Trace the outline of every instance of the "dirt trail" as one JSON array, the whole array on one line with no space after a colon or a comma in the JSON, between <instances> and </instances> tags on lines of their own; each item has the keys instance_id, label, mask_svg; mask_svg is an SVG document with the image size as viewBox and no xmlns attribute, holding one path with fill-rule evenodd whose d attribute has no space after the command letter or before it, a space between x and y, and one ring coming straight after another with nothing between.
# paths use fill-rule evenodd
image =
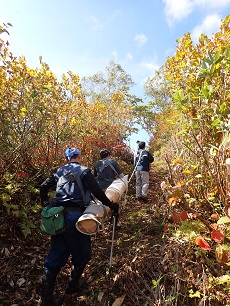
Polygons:
<instances>
[{"instance_id":1,"label":"dirt trail","mask_svg":"<svg viewBox=\"0 0 230 306\"><path fill-rule=\"evenodd\" d=\"M162 238L164 222L164 202L160 185L163 174L157 174L150 172L150 185L148 199L148 203L136 201L135 196L135 177L131 182L126 200L126 205L123 203L119 219L119 227L116 231L113 252L113 264L111 274L111 287L109 293L110 306L117 299L124 299L122 305L130 306L133 305L154 305L153 301L157 299L152 290L152 280L159 278L162 270L159 266L165 255L165 243ZM85 290L83 295L77 298L79 305L103 305L106 300L106 296L108 292L108 279L106 273L106 269L108 269L111 247L112 225L107 224L105 231L93 238L93 258L86 271L89 281L87 290ZM65 300L66 305L78 305L73 302L72 297Z\"/></svg>"},{"instance_id":2,"label":"dirt trail","mask_svg":"<svg viewBox=\"0 0 230 306\"><path fill-rule=\"evenodd\" d=\"M88 285L81 293L65 297L63 306L92 305L90 306L112 305L117 300L116 306L158 306L162 305L183 306L203 305L210 306L221 306L230 303L228 295L219 288L218 293L205 287L204 277L221 274L221 268L212 261L210 265L194 257L195 252L191 250L191 246L172 237L170 232L164 233L164 225L168 223L170 216L168 210L169 208L163 197L160 187L161 182L168 173L151 171L150 176L150 185L148 199L148 203L137 202L135 198L135 177L131 181L126 199L126 205L122 205L119 221L119 227L115 232L113 255L110 283L110 288L108 292L108 271L111 247L112 226L107 219L105 230L92 238L93 257L86 269L85 274L88 280ZM49 238L39 233L34 234L26 239L13 232L5 232L3 227L1 238L1 255L0 259L1 269L0 281L2 289L0 295L0 306L22 306L27 305L38 306L41 290L41 276L43 269L43 261L49 247ZM58 276L56 290L58 294L63 294L70 271L70 264L66 266ZM205 292L210 299L207 303L200 298L188 298L188 291L193 285L199 288L200 292ZM108 296L109 304L105 304Z\"/></svg>"}]
</instances>

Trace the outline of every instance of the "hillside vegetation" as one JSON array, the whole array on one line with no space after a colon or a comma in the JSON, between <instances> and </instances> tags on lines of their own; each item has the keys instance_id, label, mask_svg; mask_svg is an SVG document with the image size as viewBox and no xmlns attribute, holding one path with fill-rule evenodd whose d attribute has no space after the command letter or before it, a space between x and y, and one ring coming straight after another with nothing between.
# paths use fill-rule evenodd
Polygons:
<instances>
[{"instance_id":1,"label":"hillside vegetation","mask_svg":"<svg viewBox=\"0 0 230 306\"><path fill-rule=\"evenodd\" d=\"M150 135L149 150L156 156L152 170L149 203L145 205L135 201L135 179L130 184L126 203L121 210L120 227L116 232L110 296L111 303L116 301L116 305L230 305L229 297L230 283L229 269L230 259L230 40L230 15L222 20L220 30L211 37L201 35L196 45L192 40L189 32L179 39L174 57L169 57L159 70L143 85L149 99L148 103L143 103L142 98L129 94L134 82L120 65L111 61L105 71L85 79L70 71L58 79L40 56L40 67L31 69L27 64L25 57L15 57L10 50L9 43L0 39L0 54L1 60L0 81L0 184L1 236L0 240L1 254L1 282L0 305L38 305L40 292L40 277L43 267L43 260L49 245L49 238L40 233L40 213L39 184L64 161L63 150L70 145L76 146L83 154L83 164L91 168L97 159L100 149L107 147L122 167L125 173L130 175L133 170L130 160L131 152L126 143L135 128L135 123L140 122ZM111 226L108 221L105 231L93 238L94 258L87 269L90 284L82 296L66 299L66 305L103 305L106 299L107 283L106 275L111 244ZM69 272L68 266L62 272L58 281L58 291L62 292ZM11 24L3 24L0 28L0 33L10 33Z\"/></svg>"}]
</instances>

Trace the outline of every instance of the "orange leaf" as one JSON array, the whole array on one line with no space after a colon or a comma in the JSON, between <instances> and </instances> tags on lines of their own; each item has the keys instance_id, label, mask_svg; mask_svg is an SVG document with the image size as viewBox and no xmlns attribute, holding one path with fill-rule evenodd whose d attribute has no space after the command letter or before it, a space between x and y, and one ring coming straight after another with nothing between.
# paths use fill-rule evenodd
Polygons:
<instances>
[{"instance_id":1,"label":"orange leaf","mask_svg":"<svg viewBox=\"0 0 230 306\"><path fill-rule=\"evenodd\" d=\"M171 197L170 199L169 197L168 204L171 205L175 205L176 204L178 199L175 197Z\"/></svg>"},{"instance_id":2,"label":"orange leaf","mask_svg":"<svg viewBox=\"0 0 230 306\"><path fill-rule=\"evenodd\" d=\"M182 164L183 162L184 161L180 158L177 159L177 161L176 159L174 163L177 164Z\"/></svg>"},{"instance_id":3,"label":"orange leaf","mask_svg":"<svg viewBox=\"0 0 230 306\"><path fill-rule=\"evenodd\" d=\"M202 248L206 250L210 250L210 245L206 242L202 236L200 236L196 238L196 244Z\"/></svg>"},{"instance_id":4,"label":"orange leaf","mask_svg":"<svg viewBox=\"0 0 230 306\"><path fill-rule=\"evenodd\" d=\"M216 230L218 226L218 224L216 223L212 223L211 226L214 230Z\"/></svg>"},{"instance_id":5,"label":"orange leaf","mask_svg":"<svg viewBox=\"0 0 230 306\"><path fill-rule=\"evenodd\" d=\"M163 228L163 232L168 232L169 230L169 228L166 224Z\"/></svg>"},{"instance_id":6,"label":"orange leaf","mask_svg":"<svg viewBox=\"0 0 230 306\"><path fill-rule=\"evenodd\" d=\"M213 213L210 217L212 220L216 220L220 218L219 217L217 213Z\"/></svg>"},{"instance_id":7,"label":"orange leaf","mask_svg":"<svg viewBox=\"0 0 230 306\"><path fill-rule=\"evenodd\" d=\"M222 242L224 238L224 237L223 233L219 230L215 230L211 232L211 236L212 238L215 242Z\"/></svg>"},{"instance_id":8,"label":"orange leaf","mask_svg":"<svg viewBox=\"0 0 230 306\"><path fill-rule=\"evenodd\" d=\"M189 213L189 217L190 219L194 218L195 219L201 216L201 213Z\"/></svg>"},{"instance_id":9,"label":"orange leaf","mask_svg":"<svg viewBox=\"0 0 230 306\"><path fill-rule=\"evenodd\" d=\"M195 108L193 108L189 110L189 115L194 118L195 117L197 116L197 112Z\"/></svg>"}]
</instances>

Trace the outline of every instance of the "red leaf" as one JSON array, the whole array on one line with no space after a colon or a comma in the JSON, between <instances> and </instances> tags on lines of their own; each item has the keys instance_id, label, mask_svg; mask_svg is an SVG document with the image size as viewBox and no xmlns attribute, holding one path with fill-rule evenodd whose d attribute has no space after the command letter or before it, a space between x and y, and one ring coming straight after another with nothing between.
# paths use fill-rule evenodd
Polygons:
<instances>
[{"instance_id":1,"label":"red leaf","mask_svg":"<svg viewBox=\"0 0 230 306\"><path fill-rule=\"evenodd\" d=\"M168 232L169 230L169 228L166 224L163 229L163 232Z\"/></svg>"},{"instance_id":2,"label":"red leaf","mask_svg":"<svg viewBox=\"0 0 230 306\"><path fill-rule=\"evenodd\" d=\"M210 250L210 245L206 242L202 236L200 236L196 238L196 244L202 248L206 250Z\"/></svg>"},{"instance_id":3,"label":"red leaf","mask_svg":"<svg viewBox=\"0 0 230 306\"><path fill-rule=\"evenodd\" d=\"M181 220L181 214L176 212L173 212L172 214L172 218L174 222L179 223Z\"/></svg>"},{"instance_id":4,"label":"red leaf","mask_svg":"<svg viewBox=\"0 0 230 306\"><path fill-rule=\"evenodd\" d=\"M224 238L224 237L223 233L219 230L215 230L211 232L211 236L212 238L215 242L222 242Z\"/></svg>"},{"instance_id":5,"label":"red leaf","mask_svg":"<svg viewBox=\"0 0 230 306\"><path fill-rule=\"evenodd\" d=\"M188 220L189 218L188 213L186 211L182 211L180 214L181 220L184 221Z\"/></svg>"},{"instance_id":6,"label":"red leaf","mask_svg":"<svg viewBox=\"0 0 230 306\"><path fill-rule=\"evenodd\" d=\"M27 173L25 172L21 172L17 174L18 177L25 178L27 177Z\"/></svg>"}]
</instances>

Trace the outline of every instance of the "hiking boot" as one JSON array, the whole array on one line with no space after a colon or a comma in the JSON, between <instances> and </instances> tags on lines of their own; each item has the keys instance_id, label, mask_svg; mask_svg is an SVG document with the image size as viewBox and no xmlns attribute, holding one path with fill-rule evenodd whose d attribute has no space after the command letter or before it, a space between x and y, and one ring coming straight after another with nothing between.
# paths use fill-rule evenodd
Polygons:
<instances>
[{"instance_id":1,"label":"hiking boot","mask_svg":"<svg viewBox=\"0 0 230 306\"><path fill-rule=\"evenodd\" d=\"M66 289L65 293L68 294L73 294L78 292L82 290L86 285L86 279L82 277L76 282L69 282Z\"/></svg>"},{"instance_id":2,"label":"hiking boot","mask_svg":"<svg viewBox=\"0 0 230 306\"><path fill-rule=\"evenodd\" d=\"M58 272L59 271L55 270L45 268L43 273L42 280L42 285L41 306L61 306L63 302L64 297L60 297L54 296L54 290L56 279Z\"/></svg>"},{"instance_id":3,"label":"hiking boot","mask_svg":"<svg viewBox=\"0 0 230 306\"><path fill-rule=\"evenodd\" d=\"M141 202L142 200L145 204L146 203L148 202L147 197L141 196L140 200L141 198Z\"/></svg>"}]
</instances>

